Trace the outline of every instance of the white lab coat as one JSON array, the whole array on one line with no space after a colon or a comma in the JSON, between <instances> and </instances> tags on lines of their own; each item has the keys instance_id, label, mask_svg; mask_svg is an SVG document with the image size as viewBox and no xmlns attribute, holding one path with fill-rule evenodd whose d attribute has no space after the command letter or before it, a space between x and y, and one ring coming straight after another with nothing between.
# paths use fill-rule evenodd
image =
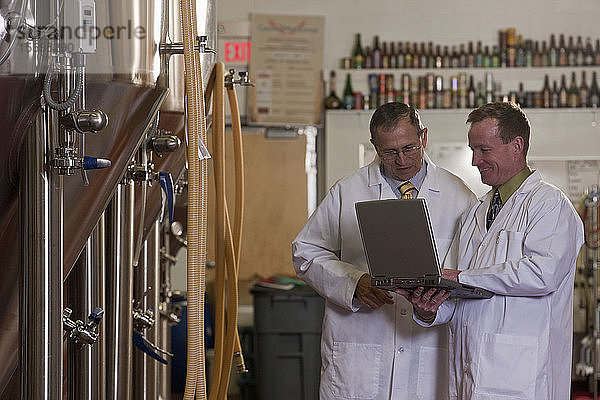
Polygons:
<instances>
[{"instance_id":1,"label":"white lab coat","mask_svg":"<svg viewBox=\"0 0 600 400\"><path fill-rule=\"evenodd\" d=\"M304 280L327 300L323 324L321 351L322 366L321 370L320 399L414 399L441 400L447 399L448 371L447 326L424 329L412 320L412 306L402 297L394 294L394 303L372 311L353 297L358 280L368 270L353 204L360 201L397 198L380 172L377 158L373 163L344 178L334 185L292 244L294 266L299 277ZM426 199L433 226L437 248L441 259L445 256L457 226L460 214L470 207L476 198L460 179L435 165L425 156L428 165L426 177L417 196Z\"/></svg>"},{"instance_id":2,"label":"white lab coat","mask_svg":"<svg viewBox=\"0 0 600 400\"><path fill-rule=\"evenodd\" d=\"M576 259L583 240L583 224L569 200L556 188L542 181L538 171L528 177L502 208L488 232L485 225L492 192L488 193L461 218L461 224L444 264L462 270L458 280L463 283L482 287L497 293L492 298L484 300L460 300L456 306L451 302L445 302L438 311L435 324L450 320L450 399L471 400L565 400L570 398L572 350L572 317L573 285Z\"/></svg>"}]
</instances>

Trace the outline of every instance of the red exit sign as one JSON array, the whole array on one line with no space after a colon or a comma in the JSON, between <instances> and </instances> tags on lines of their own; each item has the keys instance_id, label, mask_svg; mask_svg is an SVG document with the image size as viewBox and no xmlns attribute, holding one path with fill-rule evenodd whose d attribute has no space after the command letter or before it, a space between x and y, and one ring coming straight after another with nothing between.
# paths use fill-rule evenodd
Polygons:
<instances>
[{"instance_id":1,"label":"red exit sign","mask_svg":"<svg viewBox=\"0 0 600 400\"><path fill-rule=\"evenodd\" d=\"M249 41L244 42L225 42L224 52L225 54L225 62L242 63L247 63L250 61L251 49L251 45Z\"/></svg>"}]
</instances>

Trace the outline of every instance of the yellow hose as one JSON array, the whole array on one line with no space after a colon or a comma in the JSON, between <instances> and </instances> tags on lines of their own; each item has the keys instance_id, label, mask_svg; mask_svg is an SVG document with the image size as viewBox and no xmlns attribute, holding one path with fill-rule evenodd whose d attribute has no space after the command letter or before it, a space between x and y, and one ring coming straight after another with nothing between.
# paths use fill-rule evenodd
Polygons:
<instances>
[{"instance_id":1,"label":"yellow hose","mask_svg":"<svg viewBox=\"0 0 600 400\"><path fill-rule=\"evenodd\" d=\"M213 155L213 171L215 179L215 296L215 353L209 393L209 399L215 399L218 392L218 386L221 379L223 360L223 339L225 335L225 301L224 294L226 269L225 260L225 223L226 219L225 208L225 167L224 150L225 142L224 131L225 127L224 100L224 64L218 61L214 68L215 73L213 103L212 135Z\"/></svg>"},{"instance_id":2,"label":"yellow hose","mask_svg":"<svg viewBox=\"0 0 600 400\"><path fill-rule=\"evenodd\" d=\"M207 210L208 165L207 160L199 161L198 146L200 140L206 143L206 126L200 56L194 49L197 32L196 26L195 3L191 0L180 0L180 7L182 22L185 68L186 108L188 140L188 208L187 212L188 228L187 272L188 316L188 337L186 385L184 396L184 400L193 400L197 397L206 400L206 388L204 358L204 299L206 287L206 275L205 266L206 262Z\"/></svg>"},{"instance_id":3,"label":"yellow hose","mask_svg":"<svg viewBox=\"0 0 600 400\"><path fill-rule=\"evenodd\" d=\"M242 138L241 121L239 113L239 107L235 87L232 85L227 87L228 98L230 106L235 165L235 186L236 190L235 203L235 215L233 240L234 242L234 250L236 257L235 263L236 269L236 283L239 270L241 251L241 240L242 236L244 195L245 195L244 170L243 147ZM235 343L234 352L235 362L238 374L246 371L242 350L237 329L235 330Z\"/></svg>"}]
</instances>

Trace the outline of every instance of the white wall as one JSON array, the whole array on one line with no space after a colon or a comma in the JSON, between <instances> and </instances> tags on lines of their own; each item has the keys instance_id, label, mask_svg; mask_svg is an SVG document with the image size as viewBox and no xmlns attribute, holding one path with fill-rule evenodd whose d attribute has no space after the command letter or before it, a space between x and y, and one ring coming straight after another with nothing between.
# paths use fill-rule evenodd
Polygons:
<instances>
[{"instance_id":1,"label":"white wall","mask_svg":"<svg viewBox=\"0 0 600 400\"><path fill-rule=\"evenodd\" d=\"M596 38L600 38L600 0L406 0L402 1L380 0L218 0L217 9L218 21L248 20L248 13L311 15L322 15L326 17L324 70L338 68L341 58L350 54L355 33L362 33L364 46L371 43L373 35L378 34L382 40L407 41L431 41L435 43L452 45L478 40L490 45L498 42L498 30L513 27L526 38L546 41L551 33Z\"/></svg>"}]
</instances>

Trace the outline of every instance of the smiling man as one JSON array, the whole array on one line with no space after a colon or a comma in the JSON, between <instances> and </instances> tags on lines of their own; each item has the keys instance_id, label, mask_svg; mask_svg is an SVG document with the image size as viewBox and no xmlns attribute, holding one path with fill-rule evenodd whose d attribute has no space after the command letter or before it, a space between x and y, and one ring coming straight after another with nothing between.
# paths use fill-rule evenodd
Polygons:
<instances>
[{"instance_id":1,"label":"smiling man","mask_svg":"<svg viewBox=\"0 0 600 400\"><path fill-rule=\"evenodd\" d=\"M526 160L529 145L530 127L528 119L519 107L511 103L489 103L469 113L467 123L471 124L468 134L469 145L473 152L472 164L479 169L482 181L493 188L462 217L459 228L444 262L443 276L460 282L484 288L496 293L492 298L484 300L446 301L435 311L445 296L421 289L408 296L417 312L415 319L435 319L433 323L419 322L423 325L436 325L450 321L450 398L464 400L492 399L559 400L570 398L572 343L572 313L573 287L576 259L583 240L583 224L567 197L557 188L541 180L539 172L530 170Z\"/></svg>"},{"instance_id":2,"label":"smiling man","mask_svg":"<svg viewBox=\"0 0 600 400\"><path fill-rule=\"evenodd\" d=\"M404 298L396 294L372 287L355 212L355 203L360 201L419 197L425 199L429 209L438 251L441 256L445 255L456 230L460 215L473 204L476 198L460 179L434 164L425 154L428 132L421 122L418 111L404 103L386 103L374 112L370 122L371 140L378 155L372 163L343 178L334 185L293 242L293 262L298 276L312 286L326 301L322 333L320 399L427 400L448 400L448 327L424 328L413 321L411 306Z\"/></svg>"}]
</instances>

